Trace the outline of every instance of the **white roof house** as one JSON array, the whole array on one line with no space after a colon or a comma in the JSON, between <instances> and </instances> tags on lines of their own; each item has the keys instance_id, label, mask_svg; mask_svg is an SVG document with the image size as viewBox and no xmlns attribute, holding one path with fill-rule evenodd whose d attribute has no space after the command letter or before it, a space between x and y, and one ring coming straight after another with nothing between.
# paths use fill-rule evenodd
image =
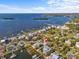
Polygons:
<instances>
[{"instance_id":1,"label":"white roof house","mask_svg":"<svg viewBox=\"0 0 79 59\"><path fill-rule=\"evenodd\" d=\"M22 39L26 36L25 35L22 35L18 36L18 39Z\"/></svg>"},{"instance_id":2,"label":"white roof house","mask_svg":"<svg viewBox=\"0 0 79 59\"><path fill-rule=\"evenodd\" d=\"M78 47L79 49L79 42L76 42L76 47Z\"/></svg>"},{"instance_id":3,"label":"white roof house","mask_svg":"<svg viewBox=\"0 0 79 59\"><path fill-rule=\"evenodd\" d=\"M9 40L13 40L18 38L16 37L13 37L9 38Z\"/></svg>"},{"instance_id":4,"label":"white roof house","mask_svg":"<svg viewBox=\"0 0 79 59\"><path fill-rule=\"evenodd\" d=\"M70 28L68 27L64 25L65 26L57 26L58 29L68 30Z\"/></svg>"},{"instance_id":5,"label":"white roof house","mask_svg":"<svg viewBox=\"0 0 79 59\"><path fill-rule=\"evenodd\" d=\"M29 36L33 36L33 34L31 33L28 34Z\"/></svg>"}]
</instances>

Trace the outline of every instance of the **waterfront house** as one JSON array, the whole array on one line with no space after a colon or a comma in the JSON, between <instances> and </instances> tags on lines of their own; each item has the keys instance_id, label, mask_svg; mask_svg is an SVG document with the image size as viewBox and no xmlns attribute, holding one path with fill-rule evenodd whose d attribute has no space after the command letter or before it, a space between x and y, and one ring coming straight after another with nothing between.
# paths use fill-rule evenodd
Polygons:
<instances>
[{"instance_id":1,"label":"waterfront house","mask_svg":"<svg viewBox=\"0 0 79 59\"><path fill-rule=\"evenodd\" d=\"M25 35L20 35L19 34L18 39L24 39L25 37Z\"/></svg>"},{"instance_id":2,"label":"waterfront house","mask_svg":"<svg viewBox=\"0 0 79 59\"><path fill-rule=\"evenodd\" d=\"M12 41L18 38L16 37L10 37L12 38L7 38Z\"/></svg>"},{"instance_id":3,"label":"waterfront house","mask_svg":"<svg viewBox=\"0 0 79 59\"><path fill-rule=\"evenodd\" d=\"M5 40L1 40L0 42L3 43L5 42Z\"/></svg>"},{"instance_id":4,"label":"waterfront house","mask_svg":"<svg viewBox=\"0 0 79 59\"><path fill-rule=\"evenodd\" d=\"M56 28L63 30L70 30L68 29L70 28L65 25L61 26L57 26Z\"/></svg>"}]
</instances>

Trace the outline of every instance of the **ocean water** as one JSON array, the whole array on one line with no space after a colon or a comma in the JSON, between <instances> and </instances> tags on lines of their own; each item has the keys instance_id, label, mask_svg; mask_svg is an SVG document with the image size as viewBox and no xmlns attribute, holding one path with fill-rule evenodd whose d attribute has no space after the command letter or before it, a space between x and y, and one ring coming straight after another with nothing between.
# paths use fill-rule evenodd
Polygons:
<instances>
[{"instance_id":1,"label":"ocean water","mask_svg":"<svg viewBox=\"0 0 79 59\"><path fill-rule=\"evenodd\" d=\"M12 35L10 34L14 34L15 35L23 30L23 31L27 31L33 29L38 29L43 27L47 24L61 25L62 25L66 22L70 20L70 18L65 16L50 16L43 14L0 14L0 37L7 37ZM45 17L49 19L47 20L32 20L35 18L44 18ZM11 20L9 20L11 19L7 20L3 18L8 18L6 17L15 18Z\"/></svg>"}]
</instances>

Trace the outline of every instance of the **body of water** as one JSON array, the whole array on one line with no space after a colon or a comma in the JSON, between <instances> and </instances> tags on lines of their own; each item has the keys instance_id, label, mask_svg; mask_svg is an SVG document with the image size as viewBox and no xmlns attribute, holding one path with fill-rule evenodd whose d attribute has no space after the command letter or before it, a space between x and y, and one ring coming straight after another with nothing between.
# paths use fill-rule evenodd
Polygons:
<instances>
[{"instance_id":1,"label":"body of water","mask_svg":"<svg viewBox=\"0 0 79 59\"><path fill-rule=\"evenodd\" d=\"M22 30L27 31L33 29L37 29L41 28L45 26L47 24L61 25L62 25L66 22L70 20L70 18L69 17L61 16L50 16L43 14L0 14L0 36L5 37L12 35L10 34L14 34L14 35L22 31ZM47 20L32 20L35 18L44 18L45 17L49 19ZM3 19L5 18L9 17L7 18L11 17L9 18L15 18L11 20L9 19ZM44 26L43 26L43 25L44 25Z\"/></svg>"}]
</instances>

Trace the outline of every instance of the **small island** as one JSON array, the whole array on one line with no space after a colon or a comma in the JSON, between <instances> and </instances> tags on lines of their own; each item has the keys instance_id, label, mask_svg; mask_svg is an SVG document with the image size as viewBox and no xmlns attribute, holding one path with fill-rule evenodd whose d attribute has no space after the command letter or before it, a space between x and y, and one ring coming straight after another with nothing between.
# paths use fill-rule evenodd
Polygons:
<instances>
[{"instance_id":1,"label":"small island","mask_svg":"<svg viewBox=\"0 0 79 59\"><path fill-rule=\"evenodd\" d=\"M2 19L7 20L14 20L14 18L10 17L5 17Z\"/></svg>"},{"instance_id":2,"label":"small island","mask_svg":"<svg viewBox=\"0 0 79 59\"><path fill-rule=\"evenodd\" d=\"M48 20L48 18L33 18L33 20Z\"/></svg>"}]
</instances>

